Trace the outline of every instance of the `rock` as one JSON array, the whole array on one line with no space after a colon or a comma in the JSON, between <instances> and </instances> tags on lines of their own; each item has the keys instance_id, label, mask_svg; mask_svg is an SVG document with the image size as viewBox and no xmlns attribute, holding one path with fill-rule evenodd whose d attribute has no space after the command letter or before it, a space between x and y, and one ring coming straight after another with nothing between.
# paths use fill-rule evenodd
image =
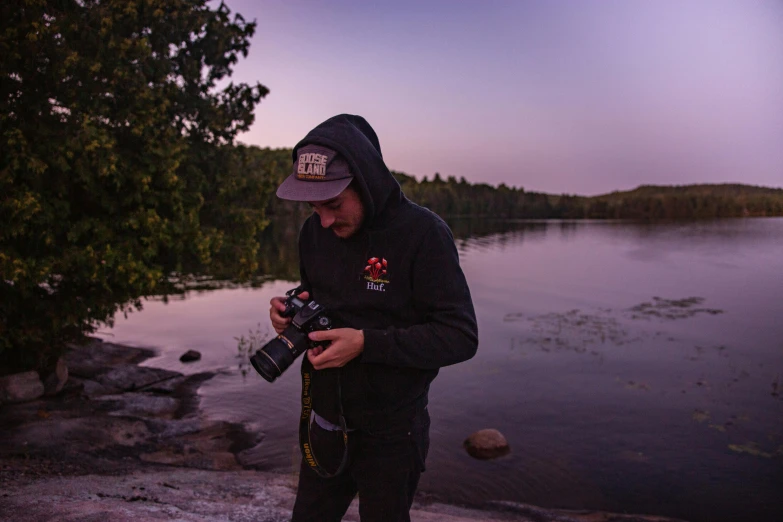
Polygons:
<instances>
[{"instance_id":1,"label":"rock","mask_svg":"<svg viewBox=\"0 0 783 522\"><path fill-rule=\"evenodd\" d=\"M169 439L156 447L157 451L139 455L142 461L195 468L215 470L228 470L241 469L231 449L235 445L229 433L235 428L231 424L222 422L204 424L199 431Z\"/></svg>"},{"instance_id":2,"label":"rock","mask_svg":"<svg viewBox=\"0 0 783 522\"><path fill-rule=\"evenodd\" d=\"M244 469L261 469L268 468L270 459L268 446L262 442L254 447L236 453L236 460Z\"/></svg>"},{"instance_id":3,"label":"rock","mask_svg":"<svg viewBox=\"0 0 783 522\"><path fill-rule=\"evenodd\" d=\"M85 381L80 381L82 385L82 392L86 397L91 398L98 397L104 395L110 395L120 393L121 390L109 386L105 386L97 382L90 380L83 380Z\"/></svg>"},{"instance_id":4,"label":"rock","mask_svg":"<svg viewBox=\"0 0 783 522\"><path fill-rule=\"evenodd\" d=\"M107 428L107 433L113 441L122 446L132 446L143 443L148 442L151 437L149 430L144 422L140 421L127 421L110 424Z\"/></svg>"},{"instance_id":5,"label":"rock","mask_svg":"<svg viewBox=\"0 0 783 522\"><path fill-rule=\"evenodd\" d=\"M155 383L141 388L141 391L150 392L160 394L173 394L181 386L186 382L187 378L181 375L176 377Z\"/></svg>"},{"instance_id":6,"label":"rock","mask_svg":"<svg viewBox=\"0 0 783 522\"><path fill-rule=\"evenodd\" d=\"M97 375L104 373L109 369L131 364L136 364L155 355L154 350L124 346L93 339L85 345L69 345L69 349L65 356L70 375L94 380Z\"/></svg>"},{"instance_id":7,"label":"rock","mask_svg":"<svg viewBox=\"0 0 783 522\"><path fill-rule=\"evenodd\" d=\"M69 375L67 366L63 358L58 358L54 371L43 379L44 389L44 394L47 396L55 395L61 391L68 379Z\"/></svg>"},{"instance_id":8,"label":"rock","mask_svg":"<svg viewBox=\"0 0 783 522\"><path fill-rule=\"evenodd\" d=\"M476 432L471 435L464 441L463 445L468 453L473 457L479 459L490 459L499 457L510 453L510 448L506 439L500 432L494 429L484 429Z\"/></svg>"},{"instance_id":9,"label":"rock","mask_svg":"<svg viewBox=\"0 0 783 522\"><path fill-rule=\"evenodd\" d=\"M173 397L163 396L159 396L148 393L135 393L127 392L116 395L105 395L92 398L95 402L107 403L105 406L111 410L109 415L113 416L142 417L159 417L168 418L172 417L179 407L179 401Z\"/></svg>"},{"instance_id":10,"label":"rock","mask_svg":"<svg viewBox=\"0 0 783 522\"><path fill-rule=\"evenodd\" d=\"M201 356L200 352L193 350L189 350L179 358L181 362L191 362L200 360Z\"/></svg>"},{"instance_id":11,"label":"rock","mask_svg":"<svg viewBox=\"0 0 783 522\"><path fill-rule=\"evenodd\" d=\"M39 374L35 371L30 371L6 376L0 378L0 403L14 403L31 401L41 397L44 393L44 386L40 379Z\"/></svg>"},{"instance_id":12,"label":"rock","mask_svg":"<svg viewBox=\"0 0 783 522\"><path fill-rule=\"evenodd\" d=\"M94 380L104 386L119 389L123 391L133 391L170 379L181 376L179 373L157 368L133 366L121 366L95 376Z\"/></svg>"},{"instance_id":13,"label":"rock","mask_svg":"<svg viewBox=\"0 0 783 522\"><path fill-rule=\"evenodd\" d=\"M158 440L162 440L182 437L182 436L200 432L204 428L205 424L203 420L198 418L176 419L162 419L156 418L154 419L147 419L146 422L151 431Z\"/></svg>"},{"instance_id":14,"label":"rock","mask_svg":"<svg viewBox=\"0 0 783 522\"><path fill-rule=\"evenodd\" d=\"M144 453L139 456L140 460L152 463L201 469L219 471L227 471L241 469L232 453L226 451L209 453L204 453L190 446L187 446L182 449L173 450L168 448L151 453Z\"/></svg>"}]
</instances>

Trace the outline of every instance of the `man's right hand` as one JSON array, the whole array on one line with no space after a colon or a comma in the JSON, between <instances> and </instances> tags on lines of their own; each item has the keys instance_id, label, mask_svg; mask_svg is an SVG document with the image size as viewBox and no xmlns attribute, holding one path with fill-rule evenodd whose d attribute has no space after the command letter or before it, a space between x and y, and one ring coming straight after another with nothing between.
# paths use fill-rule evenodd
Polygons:
<instances>
[{"instance_id":1,"label":"man's right hand","mask_svg":"<svg viewBox=\"0 0 783 522\"><path fill-rule=\"evenodd\" d=\"M284 317L281 315L285 310L285 303L286 297L277 296L272 298L270 302L270 319L274 329L278 335L282 333L291 321L292 318L288 317ZM305 291L296 296L303 300L309 300L309 292Z\"/></svg>"}]
</instances>

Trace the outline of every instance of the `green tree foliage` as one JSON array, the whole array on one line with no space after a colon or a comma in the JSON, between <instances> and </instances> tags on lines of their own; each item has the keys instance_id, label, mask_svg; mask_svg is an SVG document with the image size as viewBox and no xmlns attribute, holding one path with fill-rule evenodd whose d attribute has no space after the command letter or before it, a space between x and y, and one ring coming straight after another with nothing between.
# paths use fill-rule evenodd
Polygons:
<instances>
[{"instance_id":1,"label":"green tree foliage","mask_svg":"<svg viewBox=\"0 0 783 522\"><path fill-rule=\"evenodd\" d=\"M425 179L418 183L414 177L393 170L393 174L400 184L406 196L415 202L430 209L443 216L489 216L501 218L517 218L521 217L538 218L552 217L549 198L546 194L531 192L527 192L523 189L509 187L503 184L495 188L487 184L470 184L463 177L459 182L451 175L445 182L437 172L432 181Z\"/></svg>"},{"instance_id":2,"label":"green tree foliage","mask_svg":"<svg viewBox=\"0 0 783 522\"><path fill-rule=\"evenodd\" d=\"M256 25L204 0L7 0L0 5L0 298L0 372L46 366L67 340L76 338L147 295L164 292L162 283L194 266L213 265L219 270L248 274L256 270L257 235L265 224L264 209L273 186L263 172L264 154L255 148L233 146L234 137L253 122L253 109L268 90L261 85L226 83L236 61L246 54Z\"/></svg>"}]
</instances>

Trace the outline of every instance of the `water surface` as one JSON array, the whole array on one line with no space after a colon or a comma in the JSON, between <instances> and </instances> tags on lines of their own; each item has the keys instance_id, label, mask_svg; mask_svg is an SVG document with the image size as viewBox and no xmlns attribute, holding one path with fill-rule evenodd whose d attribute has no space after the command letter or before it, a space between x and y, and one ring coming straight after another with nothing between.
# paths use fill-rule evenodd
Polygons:
<instances>
[{"instance_id":1,"label":"water surface","mask_svg":"<svg viewBox=\"0 0 783 522\"><path fill-rule=\"evenodd\" d=\"M462 262L473 296L480 328L479 352L472 361L443 369L431 389L432 445L420 490L446 501L476 505L488 500L509 500L562 508L586 508L665 515L697 521L783 520L783 397L783 218L660 224L613 222L452 222ZM143 310L120 318L100 335L117 342L158 348L160 356L145 363L186 373L220 369L220 374L200 388L203 413L212 418L252 423L265 434L260 462L265 469L291 472L297 463L298 371L289 371L273 384L240 369L236 337L252 332L269 337L268 299L296 285L274 278L259 288L237 288L187 294L183 299L147 301ZM512 446L511 455L494 461L476 461L461 449L464 438L482 427L503 431ZM187 348L201 351L202 361L185 366L177 359ZM278 258L274 264L295 275L295 259Z\"/></svg>"}]
</instances>

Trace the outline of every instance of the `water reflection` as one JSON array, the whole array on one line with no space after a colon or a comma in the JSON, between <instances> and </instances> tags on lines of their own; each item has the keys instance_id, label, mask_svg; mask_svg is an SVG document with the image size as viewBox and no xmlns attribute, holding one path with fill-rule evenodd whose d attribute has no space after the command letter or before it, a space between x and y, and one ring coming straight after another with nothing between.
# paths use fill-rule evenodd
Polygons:
<instances>
[{"instance_id":1,"label":"water reflection","mask_svg":"<svg viewBox=\"0 0 783 522\"><path fill-rule=\"evenodd\" d=\"M298 247L298 237L301 221L294 219L280 221L272 221L268 227L264 230L260 239L261 250L258 256L259 262L259 273L274 278L293 282L299 280Z\"/></svg>"},{"instance_id":2,"label":"water reflection","mask_svg":"<svg viewBox=\"0 0 783 522\"><path fill-rule=\"evenodd\" d=\"M636 248L626 254L637 258L651 260L662 259L673 252L681 250L695 250L705 254L719 254L728 249L735 252L754 245L779 239L781 220L777 218L763 219L732 219L708 221L656 223L630 223L626 221L566 220L493 220L470 218L447 218L460 253L501 249L526 241L541 242L552 236L559 242L569 242L578 239L580 229L590 228L590 234L599 236L602 241L619 241L634 243ZM298 232L304 217L274 221L261 233L258 277L298 281Z\"/></svg>"},{"instance_id":3,"label":"water reflection","mask_svg":"<svg viewBox=\"0 0 783 522\"><path fill-rule=\"evenodd\" d=\"M520 242L525 239L543 239L546 235L548 226L546 222L540 221L479 220L468 218L454 218L447 221L452 230L458 250L462 254L475 250L480 251L503 248L508 244Z\"/></svg>"}]
</instances>

